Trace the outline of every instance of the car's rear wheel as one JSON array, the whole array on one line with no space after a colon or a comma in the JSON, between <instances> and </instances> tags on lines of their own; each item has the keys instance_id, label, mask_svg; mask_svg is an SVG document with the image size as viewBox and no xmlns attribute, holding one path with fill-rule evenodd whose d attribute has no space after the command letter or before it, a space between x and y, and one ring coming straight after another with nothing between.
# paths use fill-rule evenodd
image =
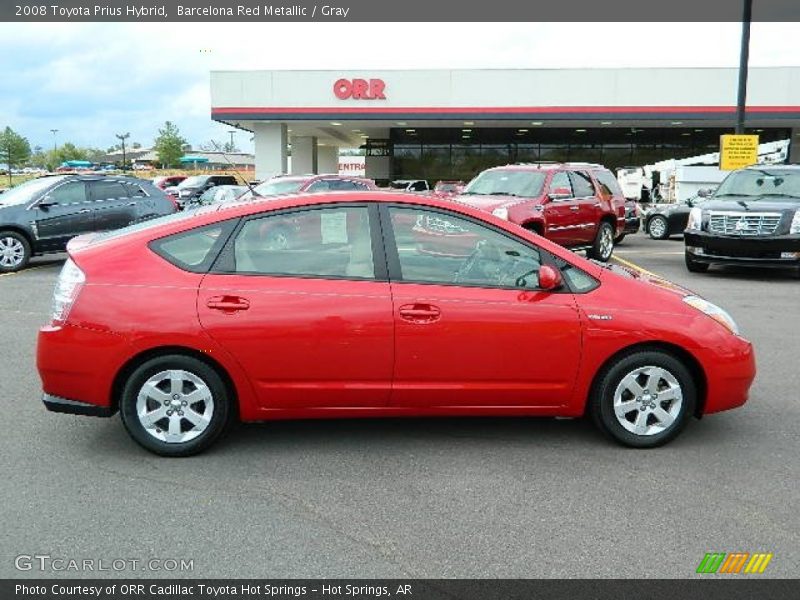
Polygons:
<instances>
[{"instance_id":1,"label":"car's rear wheel","mask_svg":"<svg viewBox=\"0 0 800 600\"><path fill-rule=\"evenodd\" d=\"M218 373L203 361L183 355L168 355L149 360L136 368L125 383L120 400L120 410L123 422L128 432L135 441L148 450L163 456L187 456L199 453L211 445L224 430L229 420L230 410L230 394Z\"/></svg>"},{"instance_id":2,"label":"car's rear wheel","mask_svg":"<svg viewBox=\"0 0 800 600\"><path fill-rule=\"evenodd\" d=\"M639 448L649 448L659 446L675 438L686 425L695 408L697 388L691 373L684 363L670 354L656 350L642 350L625 355L604 370L600 377L590 400L590 412L597 426L604 432L623 445Z\"/></svg>"},{"instance_id":3,"label":"car's rear wheel","mask_svg":"<svg viewBox=\"0 0 800 600\"><path fill-rule=\"evenodd\" d=\"M600 223L593 245L587 252L589 257L604 262L610 260L614 247L614 233L612 225L605 221Z\"/></svg>"},{"instance_id":4,"label":"car's rear wheel","mask_svg":"<svg viewBox=\"0 0 800 600\"><path fill-rule=\"evenodd\" d=\"M0 273L5 273L18 271L27 265L31 257L31 246L27 239L22 235L13 231L2 231L0 234Z\"/></svg>"},{"instance_id":5,"label":"car's rear wheel","mask_svg":"<svg viewBox=\"0 0 800 600\"><path fill-rule=\"evenodd\" d=\"M689 252L685 252L685 263L687 268L690 272L701 273L707 272L709 268L709 264L697 261L693 258Z\"/></svg>"},{"instance_id":6,"label":"car's rear wheel","mask_svg":"<svg viewBox=\"0 0 800 600\"><path fill-rule=\"evenodd\" d=\"M652 239L662 240L669 237L668 223L666 218L662 216L653 216L649 221L647 227L648 233Z\"/></svg>"}]
</instances>

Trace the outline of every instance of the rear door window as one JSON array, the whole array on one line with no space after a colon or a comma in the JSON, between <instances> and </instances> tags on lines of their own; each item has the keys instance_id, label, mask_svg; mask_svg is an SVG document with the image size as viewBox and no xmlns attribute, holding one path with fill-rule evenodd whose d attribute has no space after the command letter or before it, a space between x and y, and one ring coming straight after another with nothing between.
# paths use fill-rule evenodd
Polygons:
<instances>
[{"instance_id":1,"label":"rear door window","mask_svg":"<svg viewBox=\"0 0 800 600\"><path fill-rule=\"evenodd\" d=\"M571 172L569 175L572 182L574 196L577 198L586 198L595 196L595 190L589 175L583 172Z\"/></svg>"},{"instance_id":2,"label":"rear door window","mask_svg":"<svg viewBox=\"0 0 800 600\"><path fill-rule=\"evenodd\" d=\"M107 200L124 198L127 199L128 195L126 188L119 181L95 181L90 184L91 187L92 199L97 200Z\"/></svg>"}]
</instances>

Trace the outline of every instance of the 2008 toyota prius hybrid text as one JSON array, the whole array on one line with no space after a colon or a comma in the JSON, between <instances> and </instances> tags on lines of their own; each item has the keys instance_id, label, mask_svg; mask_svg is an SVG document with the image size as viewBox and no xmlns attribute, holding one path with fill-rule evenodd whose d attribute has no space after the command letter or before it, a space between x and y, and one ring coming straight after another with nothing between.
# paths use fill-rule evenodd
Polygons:
<instances>
[{"instance_id":1,"label":"2008 toyota prius hybrid text","mask_svg":"<svg viewBox=\"0 0 800 600\"><path fill-rule=\"evenodd\" d=\"M589 261L517 225L472 207L435 197L377 191L290 196L205 207L112 232L75 237L55 289L51 322L39 331L37 360L48 410L103 417L119 413L131 437L148 450L168 457L194 454L213 444L233 418L249 421L296 418L475 415L592 417L601 430L622 444L645 449L673 440L690 419L745 404L755 373L754 352L726 311L668 281ZM277 228L284 232L281 245L272 243Z\"/></svg>"}]
</instances>

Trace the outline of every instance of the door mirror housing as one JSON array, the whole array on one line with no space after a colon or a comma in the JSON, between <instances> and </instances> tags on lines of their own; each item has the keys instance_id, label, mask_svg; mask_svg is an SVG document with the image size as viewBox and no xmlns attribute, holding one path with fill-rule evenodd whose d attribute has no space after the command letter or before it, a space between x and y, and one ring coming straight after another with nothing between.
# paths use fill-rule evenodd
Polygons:
<instances>
[{"instance_id":1,"label":"door mirror housing","mask_svg":"<svg viewBox=\"0 0 800 600\"><path fill-rule=\"evenodd\" d=\"M552 291L560 288L563 284L563 279L559 271L548 265L544 265L540 267L538 276L539 278L539 288L546 291Z\"/></svg>"},{"instance_id":2,"label":"door mirror housing","mask_svg":"<svg viewBox=\"0 0 800 600\"><path fill-rule=\"evenodd\" d=\"M713 190L709 188L706 188L698 190L697 195L697 196L702 198L706 198L710 197L713 193Z\"/></svg>"},{"instance_id":3,"label":"door mirror housing","mask_svg":"<svg viewBox=\"0 0 800 600\"><path fill-rule=\"evenodd\" d=\"M565 187L558 187L551 190L548 196L549 196L550 200L555 201L568 199L572 197L572 193L570 189Z\"/></svg>"},{"instance_id":4,"label":"door mirror housing","mask_svg":"<svg viewBox=\"0 0 800 600\"><path fill-rule=\"evenodd\" d=\"M40 208L44 210L48 210L49 208L58 204L51 196L46 195L37 203L37 208Z\"/></svg>"}]
</instances>

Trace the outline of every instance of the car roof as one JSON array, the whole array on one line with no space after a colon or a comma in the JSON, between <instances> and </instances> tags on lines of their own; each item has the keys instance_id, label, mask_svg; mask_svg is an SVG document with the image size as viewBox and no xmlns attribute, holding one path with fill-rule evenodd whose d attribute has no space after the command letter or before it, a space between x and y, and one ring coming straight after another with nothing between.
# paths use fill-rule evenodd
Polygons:
<instances>
[{"instance_id":1,"label":"car roof","mask_svg":"<svg viewBox=\"0 0 800 600\"><path fill-rule=\"evenodd\" d=\"M605 166L596 163L580 162L533 162L531 163L515 163L494 167L485 170L533 170L537 171L544 170L550 171L555 170L608 170Z\"/></svg>"},{"instance_id":2,"label":"car roof","mask_svg":"<svg viewBox=\"0 0 800 600\"><path fill-rule=\"evenodd\" d=\"M758 171L771 170L782 170L795 171L800 170L800 164L771 164L769 165L763 164L761 165L753 165L746 167L741 170L754 170Z\"/></svg>"}]
</instances>

